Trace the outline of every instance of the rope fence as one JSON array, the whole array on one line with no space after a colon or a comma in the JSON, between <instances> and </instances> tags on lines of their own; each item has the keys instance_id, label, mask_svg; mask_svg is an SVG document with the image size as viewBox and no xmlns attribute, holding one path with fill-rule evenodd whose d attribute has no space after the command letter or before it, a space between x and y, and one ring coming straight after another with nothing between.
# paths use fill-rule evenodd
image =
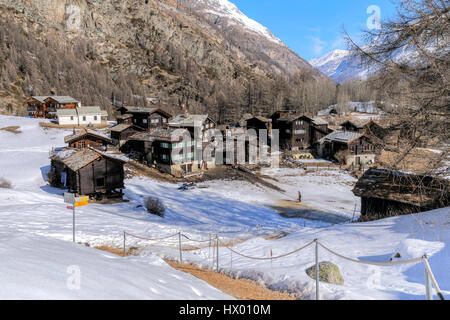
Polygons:
<instances>
[{"instance_id":1,"label":"rope fence","mask_svg":"<svg viewBox=\"0 0 450 320\"><path fill-rule=\"evenodd\" d=\"M216 267L217 272L219 272L219 247L221 245L231 252L231 266L233 261L232 256L233 253L247 259L261 261L271 261L284 258L302 251L315 244L315 276L316 300L320 300L319 287L319 247L333 255L350 262L359 264L385 267L420 263L424 263L425 275L425 283L427 300L433 300L432 287L436 290L437 295L440 300L445 300L441 290L436 279L429 263L428 257L425 254L423 257L399 261L381 262L375 262L363 261L345 256L331 249L324 245L316 239L299 248L284 254L277 256L272 256L272 249L270 252L271 257L253 257L237 251L231 248L230 245L219 240L219 235L212 236L207 240L201 240L193 239L183 233L179 232L169 236L160 238L149 238L132 234L124 231L123 236L124 241L123 244L124 256L126 256L126 236L148 241L161 241L176 237L178 237L180 257L180 263L182 263L182 238L197 243L209 243L209 258L211 258L211 246L212 248L212 268Z\"/></svg>"}]
</instances>

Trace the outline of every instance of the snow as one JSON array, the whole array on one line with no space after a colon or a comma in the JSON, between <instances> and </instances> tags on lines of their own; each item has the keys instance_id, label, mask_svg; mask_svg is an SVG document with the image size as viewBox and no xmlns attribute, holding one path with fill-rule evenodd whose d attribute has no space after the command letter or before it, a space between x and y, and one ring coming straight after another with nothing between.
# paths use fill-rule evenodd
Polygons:
<instances>
[{"instance_id":1,"label":"snow","mask_svg":"<svg viewBox=\"0 0 450 320\"><path fill-rule=\"evenodd\" d=\"M359 213L359 200L351 192L355 179L343 171L326 168L306 173L301 169L272 169L264 172L267 181L281 188L284 192L243 181L212 181L200 184L201 188L180 192L177 185L136 177L125 181L126 187L125 196L130 202L106 205L92 204L76 210L76 242L89 243L91 247L103 245L121 249L123 245L123 231L150 238L160 238L181 232L194 239L208 240L211 235L219 234L222 241L235 243L234 249L252 256L276 256L297 248L317 238L325 245L346 256L367 261L386 261L400 253L402 259L420 257L426 253L430 258L430 264L445 296L450 294L450 277L448 271L450 259L450 209L446 208L418 215L404 216L366 223L332 225L326 222L298 218L288 219L281 217L273 207L283 200L294 203L300 189L306 206L339 215L349 220ZM63 202L62 191L47 186L45 176L49 169L49 152L54 148L64 146L64 136L72 132L59 129L42 129L38 123L42 120L0 116L0 128L15 125L20 126L20 135L0 130L0 176L12 182L12 189L0 189L0 248L3 258L0 267L0 298L50 299L225 299L230 298L203 282L188 275L172 269L158 257L178 258L178 237L161 241L149 241L127 237L127 247L137 247L143 250L140 255L124 259L85 246L72 244L72 215ZM321 283L322 299L421 299L425 297L423 264L389 267L377 267L350 263L320 250L320 261L331 261L339 266L345 281L343 287ZM292 291L307 299L314 295L314 281L303 271L314 263L314 248L310 247L304 251L273 262L250 260L233 255L230 269L231 256L226 248L220 248L220 266L223 271L235 276L253 279L273 289ZM211 265L211 252L206 243L202 245L183 239L183 245L200 248L183 254L185 260L207 267ZM145 199L149 194L163 200L167 210L165 218L149 215L143 207ZM71 290L66 287L69 266L79 266L81 273L81 290ZM282 233L288 236L276 240L264 236Z\"/></svg>"},{"instance_id":2,"label":"snow","mask_svg":"<svg viewBox=\"0 0 450 320\"><path fill-rule=\"evenodd\" d=\"M366 67L362 66L361 59L350 51L337 49L328 53L321 57L312 59L309 62L311 65L330 77L335 81L341 83L346 80L357 79L365 79L371 76L379 70L379 66ZM392 57L392 61L399 63L405 63L410 64L415 62L419 59L419 55L417 51L414 47L402 47L393 52ZM431 46L426 50L433 51L433 46ZM363 46L362 50L367 50L369 49Z\"/></svg>"},{"instance_id":3,"label":"snow","mask_svg":"<svg viewBox=\"0 0 450 320\"><path fill-rule=\"evenodd\" d=\"M2 227L0 235L0 252L2 252L2 262L0 266L0 299L92 299L134 299L138 300L145 299L159 300L168 299L196 300L201 299L230 299L231 297L189 275L172 269L162 260L154 256L147 258L145 262L134 259L124 259L109 253L67 242L36 236L24 235Z\"/></svg>"},{"instance_id":4,"label":"snow","mask_svg":"<svg viewBox=\"0 0 450 320\"><path fill-rule=\"evenodd\" d=\"M205 7L204 12L215 15L231 19L231 24L236 24L240 25L244 27L248 30L263 36L270 41L274 42L278 44L283 44L282 41L271 33L270 30L254 20L249 18L238 9L236 5L227 0L196 0L197 4Z\"/></svg>"}]
</instances>

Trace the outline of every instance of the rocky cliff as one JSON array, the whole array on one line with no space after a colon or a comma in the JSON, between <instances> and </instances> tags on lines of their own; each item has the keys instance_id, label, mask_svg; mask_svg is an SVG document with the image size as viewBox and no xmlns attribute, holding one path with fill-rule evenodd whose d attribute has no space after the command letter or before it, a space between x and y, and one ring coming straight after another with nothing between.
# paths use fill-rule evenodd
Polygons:
<instances>
[{"instance_id":1,"label":"rocky cliff","mask_svg":"<svg viewBox=\"0 0 450 320\"><path fill-rule=\"evenodd\" d=\"M331 97L321 95L318 88L324 86L333 87L334 83L293 52L268 30L244 15L227 0L128 0L124 1L104 0L0 0L1 24L15 24L28 40L37 42L36 47L44 46L58 57L64 56L71 57L74 66L98 70L91 75L93 79L98 78L97 73L102 74L101 81L105 82L99 87L85 84L85 79L81 79L76 83L68 81L70 68L62 67L64 71L53 69L58 75L33 79L46 72L36 60L41 60L42 50L35 52L31 48L29 63L36 64L37 73L33 75L20 70L9 85L22 89L21 98L29 94L44 95L49 94L48 88L53 88L59 94L67 94L83 100L84 104L98 103L111 110L110 99L128 104L156 104L173 112L177 112L177 107L183 100L193 112L207 112L221 121L234 121L247 112L267 114L276 109L289 108L311 109L330 104ZM87 86L92 88L78 88L76 86ZM20 68L17 62L12 67Z\"/></svg>"}]
</instances>

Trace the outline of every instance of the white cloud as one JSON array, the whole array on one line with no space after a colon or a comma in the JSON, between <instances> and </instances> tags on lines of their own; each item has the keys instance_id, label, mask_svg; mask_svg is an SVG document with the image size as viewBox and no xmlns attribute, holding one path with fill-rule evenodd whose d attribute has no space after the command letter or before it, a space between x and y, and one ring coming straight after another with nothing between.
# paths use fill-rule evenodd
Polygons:
<instances>
[{"instance_id":1,"label":"white cloud","mask_svg":"<svg viewBox=\"0 0 450 320\"><path fill-rule=\"evenodd\" d=\"M328 44L324 41L322 41L319 37L309 36L311 37L307 37L312 40L312 50L314 53L314 54L318 55L322 54L326 44Z\"/></svg>"}]
</instances>

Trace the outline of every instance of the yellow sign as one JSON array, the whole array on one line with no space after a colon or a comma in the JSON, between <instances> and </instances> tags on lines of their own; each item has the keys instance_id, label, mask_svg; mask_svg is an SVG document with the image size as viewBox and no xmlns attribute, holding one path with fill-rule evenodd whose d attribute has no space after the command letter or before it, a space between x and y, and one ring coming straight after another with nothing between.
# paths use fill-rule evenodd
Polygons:
<instances>
[{"instance_id":1,"label":"yellow sign","mask_svg":"<svg viewBox=\"0 0 450 320\"><path fill-rule=\"evenodd\" d=\"M75 207L81 207L86 206L88 205L88 201L85 201L81 202L77 202L75 203Z\"/></svg>"},{"instance_id":2,"label":"yellow sign","mask_svg":"<svg viewBox=\"0 0 450 320\"><path fill-rule=\"evenodd\" d=\"M82 196L77 198L76 197L75 207L80 207L87 206L89 201L89 196Z\"/></svg>"}]
</instances>

